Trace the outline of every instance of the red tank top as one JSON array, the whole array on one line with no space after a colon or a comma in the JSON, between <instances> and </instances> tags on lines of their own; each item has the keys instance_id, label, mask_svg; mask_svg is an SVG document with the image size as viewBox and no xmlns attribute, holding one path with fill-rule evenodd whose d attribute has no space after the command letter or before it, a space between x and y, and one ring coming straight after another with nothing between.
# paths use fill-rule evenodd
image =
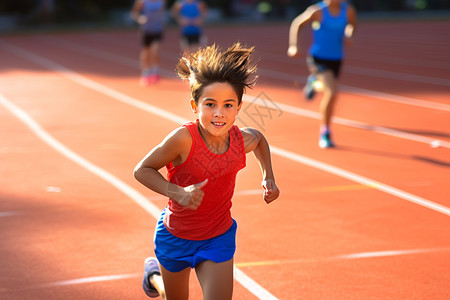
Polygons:
<instances>
[{"instance_id":1,"label":"red tank top","mask_svg":"<svg viewBox=\"0 0 450 300\"><path fill-rule=\"evenodd\" d=\"M215 154L210 151L200 134L196 122L190 122L182 125L188 129L192 137L192 146L187 159L180 165L173 167L171 162L167 167L169 181L183 187L202 182L208 178L207 184L202 189L205 194L201 205L195 210L188 209L169 199L169 203L164 220L164 224L168 231L180 238L192 240L203 240L215 237L226 232L232 225L231 209L236 177L238 171L245 167L246 159L242 134L237 126L233 126L229 131L229 149L224 154Z\"/></svg>"}]
</instances>

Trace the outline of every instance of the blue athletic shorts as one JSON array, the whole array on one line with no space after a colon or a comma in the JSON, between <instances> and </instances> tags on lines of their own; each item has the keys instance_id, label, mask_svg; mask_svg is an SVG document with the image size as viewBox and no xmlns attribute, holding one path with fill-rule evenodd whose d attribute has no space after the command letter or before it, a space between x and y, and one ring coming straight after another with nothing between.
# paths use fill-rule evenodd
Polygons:
<instances>
[{"instance_id":1,"label":"blue athletic shorts","mask_svg":"<svg viewBox=\"0 0 450 300\"><path fill-rule=\"evenodd\" d=\"M157 224L154 237L155 251L156 256L159 262L163 267L171 272L179 272L189 267L194 268L200 263L209 260L218 263L224 262L233 258L236 248L236 239L237 223L233 219L233 224L228 231L221 235L210 239L197 241L198 240L190 240L179 238L171 234L165 227L163 223L163 218L165 214L164 209Z\"/></svg>"}]
</instances>

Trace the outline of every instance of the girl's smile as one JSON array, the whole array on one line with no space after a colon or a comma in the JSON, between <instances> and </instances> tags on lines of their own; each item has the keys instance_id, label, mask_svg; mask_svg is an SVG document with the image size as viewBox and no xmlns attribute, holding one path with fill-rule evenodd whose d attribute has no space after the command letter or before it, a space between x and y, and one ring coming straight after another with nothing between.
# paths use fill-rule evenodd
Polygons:
<instances>
[{"instance_id":1,"label":"girl's smile","mask_svg":"<svg viewBox=\"0 0 450 300\"><path fill-rule=\"evenodd\" d=\"M215 127L220 129L225 126L226 123L224 123L212 122L212 123Z\"/></svg>"}]
</instances>

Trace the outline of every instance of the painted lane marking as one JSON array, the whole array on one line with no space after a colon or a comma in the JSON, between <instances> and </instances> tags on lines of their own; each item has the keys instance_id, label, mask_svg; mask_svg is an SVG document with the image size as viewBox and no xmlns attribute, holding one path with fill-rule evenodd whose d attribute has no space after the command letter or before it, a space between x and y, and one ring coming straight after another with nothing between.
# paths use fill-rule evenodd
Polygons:
<instances>
[{"instance_id":1,"label":"painted lane marking","mask_svg":"<svg viewBox=\"0 0 450 300\"><path fill-rule=\"evenodd\" d=\"M180 117L172 113L147 103L143 102L112 89L87 78L61 65L24 49L2 41L0 41L0 45L6 50L15 55L19 56L62 75L67 78L82 85L105 95L147 112L154 114L160 115L161 117L176 123L184 123L189 120Z\"/></svg>"},{"instance_id":2,"label":"painted lane marking","mask_svg":"<svg viewBox=\"0 0 450 300\"><path fill-rule=\"evenodd\" d=\"M240 268L251 267L255 267L274 266L279 265L308 263L320 261L333 261L344 260L365 259L412 255L419 254L423 254L439 252L445 252L450 251L450 248L434 248L432 249L420 249L398 250L378 251L347 254L334 256L326 258L312 259L282 260L275 260L235 263L235 266ZM41 284L36 287L51 287L85 284L96 282L101 282L119 280L133 278L138 278L143 275L139 273L131 273L129 274L121 274L101 276L86 277L82 278L60 281L42 284ZM238 269L234 271L240 275L237 276L243 276L247 285L253 285L256 283L244 274L239 274L241 271ZM257 296L261 299L276 299L272 295L262 293Z\"/></svg>"},{"instance_id":3,"label":"painted lane marking","mask_svg":"<svg viewBox=\"0 0 450 300\"><path fill-rule=\"evenodd\" d=\"M360 190L369 189L376 189L377 187L378 186L367 185L357 184L355 185L342 185L332 186L314 187L310 188L311 191L318 192L327 192L346 191Z\"/></svg>"},{"instance_id":4,"label":"painted lane marking","mask_svg":"<svg viewBox=\"0 0 450 300\"><path fill-rule=\"evenodd\" d=\"M352 58L358 60L373 62L390 63L390 64L408 66L417 68L422 67L430 68L431 67L447 70L450 65L442 61L428 60L423 58L419 60L412 60L404 57L394 56L378 55L374 53L370 56L370 60L367 60L367 55L358 55L358 53L352 53ZM117 39L117 37L112 35L107 36L101 33L96 33L87 35L82 38L97 42L106 43L113 45L122 46L134 51L135 49L133 42L135 38L133 37L127 37L128 42L124 43L123 39ZM263 49L258 47L258 53L262 54L262 56L270 56L270 59L279 62L285 62L294 64L298 66L303 66L306 64L300 60L293 60L282 54L271 52L262 52ZM407 41L416 43L425 41L436 42L436 39L427 39L423 36L419 39L407 40ZM164 51L161 55L168 58L173 58L173 56L164 55L169 51ZM370 33L370 42L373 42L373 34ZM365 73L371 72L372 68L365 69ZM395 39L391 37L390 41L394 40L398 41L399 34ZM402 75L407 73L398 73ZM369 41L366 39L365 43ZM362 37L358 37L359 40ZM267 58L262 57L263 59Z\"/></svg>"},{"instance_id":5,"label":"painted lane marking","mask_svg":"<svg viewBox=\"0 0 450 300\"><path fill-rule=\"evenodd\" d=\"M442 103L428 101L409 97L395 95L377 91L369 90L361 88L340 84L340 90L359 95L366 97L372 97L380 100L398 103L406 105L411 105L425 108L445 111L450 112L450 105ZM294 75L272 70L263 69L259 69L261 73L265 76L286 81L292 82L296 78L300 79L306 83L306 77L302 76Z\"/></svg>"},{"instance_id":6,"label":"painted lane marking","mask_svg":"<svg viewBox=\"0 0 450 300\"><path fill-rule=\"evenodd\" d=\"M422 136L380 126L371 125L361 122L338 117L333 117L333 122L342 125L376 132L382 134L423 143L433 146L437 144L441 147L450 148L450 142L443 141L432 138ZM372 91L359 88L342 85L343 89L351 93L360 94L366 96L370 96L378 99L410 105L413 104L416 106L430 108L438 110L450 111L450 105L388 94L380 92ZM97 58L99 58L130 67L136 67L136 61L110 53L109 52L82 46L71 42L57 40L46 37L39 40L55 45ZM321 118L319 113L274 101L274 104L279 107L282 111L310 118L317 119ZM270 77L290 81L297 76L292 75L271 70L267 70L259 69ZM244 99L247 99L252 102L262 106L267 106L261 100L249 95L244 95ZM163 69L164 76L172 78L176 78L173 73ZM306 80L306 76L302 79Z\"/></svg>"},{"instance_id":7,"label":"painted lane marking","mask_svg":"<svg viewBox=\"0 0 450 300\"><path fill-rule=\"evenodd\" d=\"M362 75L366 77L375 77L385 79L390 79L413 83L423 83L440 86L446 87L450 87L450 80L446 78L428 76L424 75L419 75L407 73L403 73L384 70L380 69L366 68L361 67L352 65L345 65L345 72L351 74ZM274 61L296 65L299 67L306 69L305 63L290 59L286 56L278 56L278 57L274 54L262 53L266 60ZM289 74L291 79L288 81L292 81L293 78L299 78L298 75ZM442 64L435 67L441 68L447 71L447 67L443 67ZM429 65L425 66L429 68ZM383 56L383 61L385 58Z\"/></svg>"},{"instance_id":8,"label":"painted lane marking","mask_svg":"<svg viewBox=\"0 0 450 300\"><path fill-rule=\"evenodd\" d=\"M132 274L122 274L116 275L98 276L88 277L69 280L53 282L42 284L37 286L40 287L51 287L62 286L75 285L92 283L119 280L133 278L141 277L143 275L140 273L138 274L136 273Z\"/></svg>"},{"instance_id":9,"label":"painted lane marking","mask_svg":"<svg viewBox=\"0 0 450 300\"><path fill-rule=\"evenodd\" d=\"M265 261L245 262L239 262L241 263L236 262L235 265L242 268L249 267L268 266L278 265L289 264L293 263L293 264L301 262L305 262L307 260L267 260L269 261Z\"/></svg>"},{"instance_id":10,"label":"painted lane marking","mask_svg":"<svg viewBox=\"0 0 450 300\"><path fill-rule=\"evenodd\" d=\"M345 170L295 153L271 145L271 152L290 160L327 172L360 184L373 187L378 190L396 197L441 213L450 216L450 208L436 203L421 197L408 193L396 188L357 174Z\"/></svg>"},{"instance_id":11,"label":"painted lane marking","mask_svg":"<svg viewBox=\"0 0 450 300\"><path fill-rule=\"evenodd\" d=\"M38 137L52 148L70 160L101 178L122 192L126 195L151 215L158 221L161 211L159 208L147 200L146 197L141 194L136 190L118 178L80 156L65 146L49 134L35 121L31 117L18 107L5 98L1 93L0 96L0 103L6 107L9 111L19 119ZM235 279L256 296L263 295L263 298L258 299L277 299L243 272L237 268L235 268L236 275ZM171 113L166 115L172 117Z\"/></svg>"},{"instance_id":12,"label":"painted lane marking","mask_svg":"<svg viewBox=\"0 0 450 300\"><path fill-rule=\"evenodd\" d=\"M234 267L234 274L235 278L239 278L239 283L245 287L253 293L258 299L267 300L276 300L278 299L266 290L261 288L259 284L239 269L235 266Z\"/></svg>"},{"instance_id":13,"label":"painted lane marking","mask_svg":"<svg viewBox=\"0 0 450 300\"><path fill-rule=\"evenodd\" d=\"M250 195L263 195L263 190L261 189L254 189L250 190L245 190L237 191L236 190L235 195L245 196Z\"/></svg>"},{"instance_id":14,"label":"painted lane marking","mask_svg":"<svg viewBox=\"0 0 450 300\"><path fill-rule=\"evenodd\" d=\"M340 89L351 93L371 97L381 100L399 103L407 105L412 105L437 110L450 111L450 105L442 103L433 102L414 98L395 95L382 92L374 91L340 84ZM122 57L118 55L89 47L82 46L72 42L64 41L64 42L59 39L48 37L43 38L39 38L39 40L54 45L94 57L131 67L136 67L136 61L131 59ZM296 74L290 74L282 72L260 68L259 71L265 76L276 79L291 82L296 78L298 78L305 82L307 77ZM419 77L415 76L414 79L416 81L422 79L436 84L439 80L443 80L442 84L446 86L450 86L450 80L445 80L437 78ZM168 52L164 52L162 55L168 58L172 58L179 55L177 54ZM173 71L164 70L165 76L175 78ZM408 74L390 74L390 76L396 76L395 78L402 77L404 80ZM372 73L371 69L368 73Z\"/></svg>"},{"instance_id":15,"label":"painted lane marking","mask_svg":"<svg viewBox=\"0 0 450 300\"><path fill-rule=\"evenodd\" d=\"M4 105L28 126L32 131L53 148L68 158L111 184L124 193L153 216L158 221L160 214L160 209L148 201L144 196L127 184L114 176L83 158L67 148L47 133L30 117L23 111L14 105L0 94L0 101ZM90 80L58 64L20 48L10 45L25 58L41 65L63 75L80 84L107 95L114 99L121 101L125 103L179 124L186 123L188 120L169 112L145 103ZM256 296L261 293L265 294L271 294L261 286L255 283L250 282L251 286L247 286L248 278L243 272L236 269L236 280ZM0 41L1 46L6 44Z\"/></svg>"},{"instance_id":16,"label":"painted lane marking","mask_svg":"<svg viewBox=\"0 0 450 300\"><path fill-rule=\"evenodd\" d=\"M366 252L339 255L327 257L308 259L280 260L257 261L253 262L236 262L236 266L243 268L248 267L268 266L281 265L286 265L308 263L322 261L334 261L345 260L364 259L381 258L385 257L402 256L420 254L424 254L442 252L449 252L450 248L433 248L429 249L419 249L397 250Z\"/></svg>"},{"instance_id":17,"label":"painted lane marking","mask_svg":"<svg viewBox=\"0 0 450 300\"><path fill-rule=\"evenodd\" d=\"M446 78L428 76L395 72L384 70L380 70L370 69L354 66L347 66L346 68L347 72L360 75L396 80L413 83L426 84L448 87L450 87L450 80Z\"/></svg>"},{"instance_id":18,"label":"painted lane marking","mask_svg":"<svg viewBox=\"0 0 450 300\"><path fill-rule=\"evenodd\" d=\"M342 125L376 132L382 134L423 143L427 144L436 149L435 145L439 145L439 147L450 148L450 142L448 142L405 132L380 126L371 125L361 122L333 116L333 122ZM450 105L422 100L363 89L349 86L341 85L342 88L348 92L368 96L386 101L386 100L403 104L419 106L437 110L450 111ZM136 67L136 61L110 53L109 52L82 46L71 42L62 42L53 38L46 37L39 40L87 55L116 63L130 67ZM274 101L274 104L279 107L282 111L310 118L317 119L321 118L319 113ZM267 70L259 69L269 77L290 81L297 76L271 70ZM247 99L252 102L265 107L267 104L261 103L261 99L248 95L244 95L244 99ZM172 78L176 78L171 71L161 70L164 72L164 76ZM306 80L305 76L302 80Z\"/></svg>"},{"instance_id":19,"label":"painted lane marking","mask_svg":"<svg viewBox=\"0 0 450 300\"><path fill-rule=\"evenodd\" d=\"M404 139L422 143L432 146L438 142L440 147L446 148L450 148L450 142L448 142L415 134L405 132L380 126L371 125L361 122L338 117L333 117L333 121L334 123L350 127L352 127L375 132L386 135ZM277 102L273 102L273 106L285 112L301 116L316 119L321 119L320 113L285 104ZM260 99L254 96L244 95L243 99L249 102L265 107L268 106L264 99Z\"/></svg>"},{"instance_id":20,"label":"painted lane marking","mask_svg":"<svg viewBox=\"0 0 450 300\"><path fill-rule=\"evenodd\" d=\"M6 217L13 216L21 214L20 212L16 211L7 211L3 212L0 212L0 217Z\"/></svg>"},{"instance_id":21,"label":"painted lane marking","mask_svg":"<svg viewBox=\"0 0 450 300\"><path fill-rule=\"evenodd\" d=\"M178 123L179 121L184 119L177 116L171 113L145 103L104 86L75 73L68 69L46 59L29 52L18 47L12 46L22 52L26 58L36 63L42 64L46 67L51 69L83 85L100 92L105 91L107 95L113 98L157 115L161 112L163 112L162 117ZM371 181L365 178L349 172L300 156L294 156L288 151L283 150L279 148L273 147L272 152L279 155L287 158L291 157L295 161L302 162L305 158L308 163L304 163L311 166L320 165L329 166L321 169L324 170L331 169L333 174L345 174L344 178L354 178L359 179L353 181L369 181L363 184L374 184L375 181ZM412 198L408 197L408 201L421 205L445 214L450 215L450 209L422 198L415 196L385 185L381 185L378 189L393 195L403 198L402 196L412 196ZM246 280L245 276L241 276L242 272L237 272L236 280L245 282ZM150 203L145 198L136 191L146 203ZM88 169L89 171L93 172L97 169L92 170ZM0 99L7 99L3 97L0 97ZM157 211L159 216L159 208ZM255 287L251 284L251 288ZM253 293L255 291L249 290ZM263 288L259 286L263 291Z\"/></svg>"},{"instance_id":22,"label":"painted lane marking","mask_svg":"<svg viewBox=\"0 0 450 300\"><path fill-rule=\"evenodd\" d=\"M450 249L446 248L441 249L437 248L435 249L421 249L399 250L392 250L384 251L368 252L358 253L343 255L336 256L335 259L345 259L349 260L353 259L376 258L382 257L401 256L417 254L423 254L437 252L446 252Z\"/></svg>"},{"instance_id":23,"label":"painted lane marking","mask_svg":"<svg viewBox=\"0 0 450 300\"><path fill-rule=\"evenodd\" d=\"M90 162L71 150L54 138L48 133L24 111L12 103L1 94L0 95L0 103L4 106L14 115L20 120L38 137L52 148L70 160L109 183L115 187L133 200L156 219L158 219L160 214L160 209L148 201L144 196L127 184L118 178Z\"/></svg>"},{"instance_id":24,"label":"painted lane marking","mask_svg":"<svg viewBox=\"0 0 450 300\"><path fill-rule=\"evenodd\" d=\"M169 112L149 104L123 94L110 88L93 81L62 66L32 53L22 48L0 42L0 45L7 45L6 49L14 50L13 54L20 55L25 58L61 74L87 87L109 96L112 98L161 117L179 124L187 122L188 120ZM374 186L379 190L386 193L436 211L444 214L450 216L450 208L444 206L384 184L356 174L312 159L271 145L272 153L280 156L324 171L350 180L365 185Z\"/></svg>"}]
</instances>

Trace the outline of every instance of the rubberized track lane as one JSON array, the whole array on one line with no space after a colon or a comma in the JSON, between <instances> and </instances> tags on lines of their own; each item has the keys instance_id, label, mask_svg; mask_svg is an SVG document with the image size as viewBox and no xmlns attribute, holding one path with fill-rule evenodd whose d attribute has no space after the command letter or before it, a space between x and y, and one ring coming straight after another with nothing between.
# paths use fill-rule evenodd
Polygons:
<instances>
[{"instance_id":1,"label":"rubberized track lane","mask_svg":"<svg viewBox=\"0 0 450 300\"><path fill-rule=\"evenodd\" d=\"M387 97L380 99L369 93L362 95L344 88L337 110L338 118L365 123L364 129L342 123L334 125L338 148L324 151L317 148L317 102L302 102L300 88L306 75L303 62L284 59L286 26L251 27L231 32L221 28L208 28L208 37L225 46L236 37L256 47L260 62L261 78L255 90L250 90L238 123L256 127L263 131L273 147L273 161L282 198L270 205L265 205L261 198L259 169L253 158L248 156L248 166L238 176L233 212L239 226L236 266L276 299L444 299L450 296L447 287L450 277L449 215L405 199L408 194L448 208L449 148L433 148L419 137L449 142L448 111L432 108L433 104L449 105L445 83L414 83L414 76L398 81L385 77L375 79L370 70L449 79L441 41L427 33L449 25L429 22L413 28L395 22L387 33L383 24L361 24L362 41L351 50L342 81L344 86L385 93ZM137 86L137 34L125 32L108 32L6 37L0 43L1 67L0 98L1 181L0 200L1 245L0 298L11 299L146 299L140 287L143 259L152 253L151 241L155 220L123 192L53 149L36 136L4 103L11 103L40 125L43 131L71 151L141 193L159 210L167 200L146 190L132 178L132 169L139 159L183 120L193 119L187 104L188 94L186 84L172 77L178 50L178 31L168 31L164 44L163 69L165 77L157 86L144 89ZM420 32L413 40L423 39L429 46L430 56L424 57L412 48L404 56L397 46L410 43L408 27ZM268 299L261 296L239 273L235 289L235 299ZM424 101L429 107L392 101L396 96ZM200 288L192 275L192 299L200 299ZM386 135L383 128L397 129L401 136ZM386 186L403 191L405 198L390 192ZM373 48L386 40L394 42L379 50ZM387 68L396 57L397 63L393 69ZM351 179L340 171L350 171ZM262 99L267 100L265 106L257 103ZM356 74L363 67L367 74ZM440 54L442 64L435 65ZM263 39L265 33L274 39ZM364 177L371 182L362 185Z\"/></svg>"}]
</instances>

